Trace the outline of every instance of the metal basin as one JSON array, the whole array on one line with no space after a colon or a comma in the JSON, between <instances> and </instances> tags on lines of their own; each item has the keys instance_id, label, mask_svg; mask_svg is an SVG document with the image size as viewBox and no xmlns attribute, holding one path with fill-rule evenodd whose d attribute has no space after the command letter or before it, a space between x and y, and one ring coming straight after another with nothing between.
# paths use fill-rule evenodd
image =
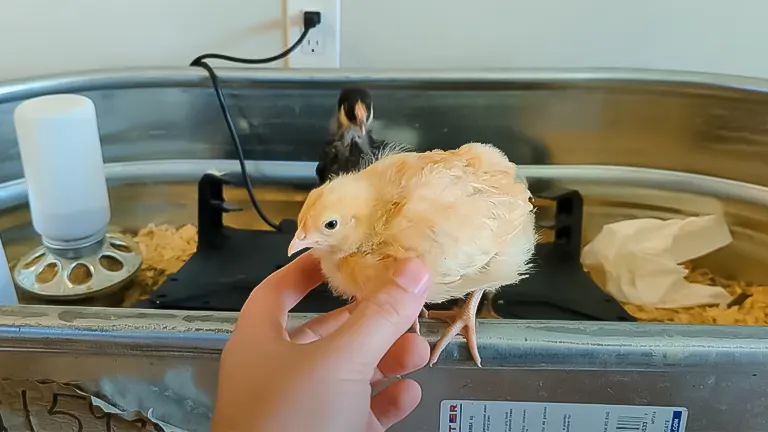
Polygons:
<instances>
[{"instance_id":1,"label":"metal basin","mask_svg":"<svg viewBox=\"0 0 768 432\"><path fill-rule=\"evenodd\" d=\"M227 84L227 99L241 133L253 176L261 185L256 196L274 219L296 215L306 190L313 186L314 161L323 142L339 85L360 82L373 90L382 137L411 141L421 149L453 148L468 141L493 142L520 164L533 185L553 182L580 190L586 199L584 240L591 240L605 223L633 217L672 217L723 212L732 230L735 242L702 262L719 275L766 284L768 200L768 155L765 151L768 82L742 78L646 71L526 71L482 73L350 73L341 78L326 72L298 72L229 70L221 73ZM441 399L480 399L669 405L686 406L690 411L689 431L766 431L763 401L768 392L757 380L768 371L762 359L768 347L768 338L762 328L606 323L522 323L484 321L479 330L484 369L472 369L461 343L448 347L438 367L415 374L424 387L424 403L397 430L436 430ZM195 222L195 182L206 170L235 171L230 142L205 75L192 69L168 70L107 71L13 83L0 88L0 233L11 261L37 242L25 205L25 192L12 124L11 111L22 98L56 92L78 92L93 98L98 111L109 181L114 227L133 232L150 223L181 224ZM91 393L110 396L154 388L168 396L154 410L156 418L194 431L209 414L215 387L216 354L225 340L235 314L100 310L22 306L3 309L0 319L0 342L9 348L0 355L0 369L7 378L80 382ZM262 226L252 211L229 216L226 223L241 227ZM126 409L149 409L125 397L118 402ZM443 327L429 322L424 331L434 339ZM244 193L233 199L248 208Z\"/></svg>"},{"instance_id":2,"label":"metal basin","mask_svg":"<svg viewBox=\"0 0 768 432\"><path fill-rule=\"evenodd\" d=\"M605 224L627 219L643 217L669 218L709 214L723 214L730 225L734 241L728 246L696 261L723 278L745 280L758 285L768 285L768 274L763 270L768 258L768 188L697 175L624 167L550 165L546 166L523 166L522 170L534 185L545 182L579 190L585 195L584 244L594 238ZM118 163L109 166L107 172L114 175L110 189L114 229L135 232L151 223L179 226L196 221L197 180L206 170L233 171L238 169L237 162L218 159L201 161L144 162ZM263 172L260 180L271 184L259 186L256 194L265 211L274 220L296 217L312 181L313 167L310 163L272 163L250 162L250 172ZM13 203L0 213L0 227L9 260L14 260L38 244L39 240L31 225L22 182L15 182L0 190L6 203ZM269 229L251 209L246 194L237 188L226 191L227 197L247 211L225 215L225 224L240 228ZM31 297L26 302L39 302Z\"/></svg>"}]
</instances>

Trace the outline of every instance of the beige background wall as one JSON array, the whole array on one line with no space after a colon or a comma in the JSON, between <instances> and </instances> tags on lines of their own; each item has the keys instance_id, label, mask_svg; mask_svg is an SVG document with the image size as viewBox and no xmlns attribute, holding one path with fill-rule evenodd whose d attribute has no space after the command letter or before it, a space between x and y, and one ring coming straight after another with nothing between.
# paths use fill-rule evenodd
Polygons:
<instances>
[{"instance_id":1,"label":"beige background wall","mask_svg":"<svg viewBox=\"0 0 768 432\"><path fill-rule=\"evenodd\" d=\"M400 68L541 67L612 66L698 70L768 77L767 49L768 41L768 2L760 0L447 0L342 0L342 67ZM185 65L196 55L210 50L237 55L270 56L286 46L282 0L1 0L0 5L0 79L71 70L108 67Z\"/></svg>"}]
</instances>

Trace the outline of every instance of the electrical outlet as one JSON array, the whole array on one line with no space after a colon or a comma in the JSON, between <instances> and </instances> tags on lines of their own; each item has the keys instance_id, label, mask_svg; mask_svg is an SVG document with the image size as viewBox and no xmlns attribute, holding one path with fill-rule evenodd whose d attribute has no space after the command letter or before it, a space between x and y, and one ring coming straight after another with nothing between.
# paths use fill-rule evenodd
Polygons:
<instances>
[{"instance_id":1,"label":"electrical outlet","mask_svg":"<svg viewBox=\"0 0 768 432\"><path fill-rule=\"evenodd\" d=\"M313 36L312 33L314 32L310 32L310 33L302 44L300 50L304 56L321 57L325 55L325 42L324 37L322 37L318 34Z\"/></svg>"},{"instance_id":2,"label":"electrical outlet","mask_svg":"<svg viewBox=\"0 0 768 432\"><path fill-rule=\"evenodd\" d=\"M287 0L287 8L288 43L290 47L300 36L303 30L303 11L317 11L321 13L321 24L309 31L309 32L301 47L288 56L287 61L290 68L340 68L340 18L341 0Z\"/></svg>"}]
</instances>

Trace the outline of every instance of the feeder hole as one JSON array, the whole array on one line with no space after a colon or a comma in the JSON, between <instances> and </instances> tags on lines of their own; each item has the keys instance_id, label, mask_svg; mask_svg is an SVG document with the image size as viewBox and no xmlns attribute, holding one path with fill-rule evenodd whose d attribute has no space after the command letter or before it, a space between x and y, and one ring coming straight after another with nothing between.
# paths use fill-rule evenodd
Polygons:
<instances>
[{"instance_id":1,"label":"feeder hole","mask_svg":"<svg viewBox=\"0 0 768 432\"><path fill-rule=\"evenodd\" d=\"M116 250L122 253L130 254L133 253L130 247L126 244L122 242L114 240L110 240L110 246Z\"/></svg>"},{"instance_id":2,"label":"feeder hole","mask_svg":"<svg viewBox=\"0 0 768 432\"><path fill-rule=\"evenodd\" d=\"M101 267L110 272L118 272L124 268L123 262L116 257L111 255L104 254L99 257L99 263Z\"/></svg>"},{"instance_id":3,"label":"feeder hole","mask_svg":"<svg viewBox=\"0 0 768 432\"><path fill-rule=\"evenodd\" d=\"M47 264L36 274L35 279L36 283L41 284L45 284L49 283L54 280L59 273L60 269L58 263L52 262Z\"/></svg>"},{"instance_id":4,"label":"feeder hole","mask_svg":"<svg viewBox=\"0 0 768 432\"><path fill-rule=\"evenodd\" d=\"M26 270L31 268L37 265L42 259L45 254L45 252L41 251L23 264L22 268Z\"/></svg>"},{"instance_id":5,"label":"feeder hole","mask_svg":"<svg viewBox=\"0 0 768 432\"><path fill-rule=\"evenodd\" d=\"M81 263L76 263L69 269L67 277L68 281L74 285L86 285L91 281L93 277L93 273L88 265Z\"/></svg>"}]
</instances>

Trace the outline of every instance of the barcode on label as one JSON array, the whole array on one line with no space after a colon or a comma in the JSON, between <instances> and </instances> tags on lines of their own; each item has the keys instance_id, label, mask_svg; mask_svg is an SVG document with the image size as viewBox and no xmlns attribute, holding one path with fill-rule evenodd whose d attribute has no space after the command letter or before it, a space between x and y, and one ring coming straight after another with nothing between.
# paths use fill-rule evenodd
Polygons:
<instances>
[{"instance_id":1,"label":"barcode on label","mask_svg":"<svg viewBox=\"0 0 768 432\"><path fill-rule=\"evenodd\" d=\"M647 416L634 416L622 415L618 416L615 428L615 432L643 432L647 427L644 430L644 425L646 425L648 421Z\"/></svg>"}]
</instances>

